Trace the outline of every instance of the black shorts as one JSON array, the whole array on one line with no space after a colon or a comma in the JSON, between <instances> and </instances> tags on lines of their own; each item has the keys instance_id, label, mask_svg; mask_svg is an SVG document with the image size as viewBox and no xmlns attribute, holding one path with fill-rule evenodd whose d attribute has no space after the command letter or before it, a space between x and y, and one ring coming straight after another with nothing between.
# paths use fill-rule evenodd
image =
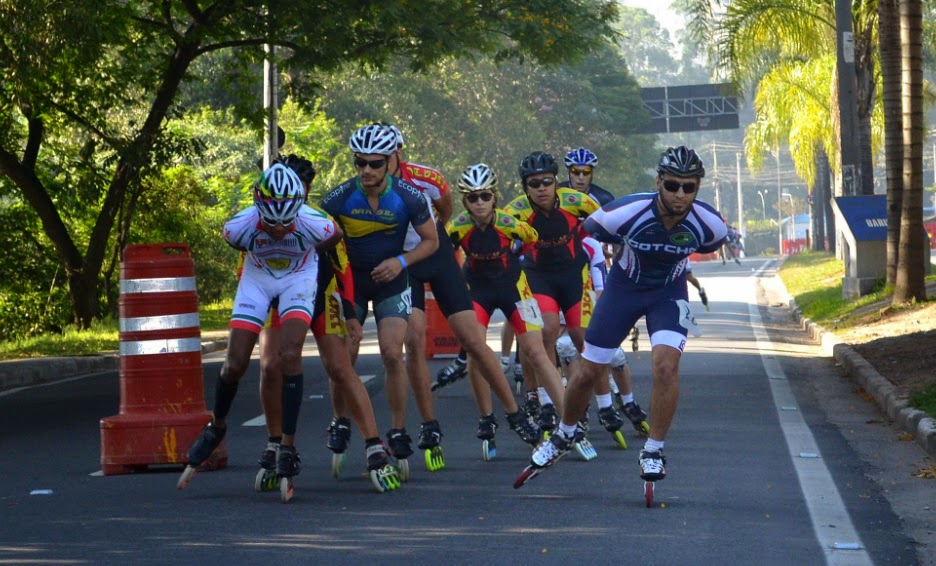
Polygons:
<instances>
[{"instance_id":1,"label":"black shorts","mask_svg":"<svg viewBox=\"0 0 936 566\"><path fill-rule=\"evenodd\" d=\"M408 268L412 293L412 307L425 311L425 301L424 284L428 283L440 310L446 318L454 314L465 311L473 311L473 303L461 268L456 261L452 244L450 238L441 231L439 247L430 257L413 265Z\"/></svg>"},{"instance_id":2,"label":"black shorts","mask_svg":"<svg viewBox=\"0 0 936 566\"><path fill-rule=\"evenodd\" d=\"M368 303L372 301L375 318L378 323L384 318L393 317L408 319L412 309L410 289L406 269L394 279L384 284L378 284L373 281L370 271L360 271L352 268L352 273L354 288L355 312L356 317L363 325L368 313Z\"/></svg>"}]
</instances>

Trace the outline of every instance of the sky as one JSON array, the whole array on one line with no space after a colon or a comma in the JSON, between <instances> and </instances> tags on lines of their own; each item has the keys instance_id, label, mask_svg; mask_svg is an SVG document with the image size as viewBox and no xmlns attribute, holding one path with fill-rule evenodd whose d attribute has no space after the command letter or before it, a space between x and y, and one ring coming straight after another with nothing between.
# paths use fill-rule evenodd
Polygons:
<instances>
[{"instance_id":1,"label":"sky","mask_svg":"<svg viewBox=\"0 0 936 566\"><path fill-rule=\"evenodd\" d=\"M683 21L682 17L670 9L671 0L620 0L621 4L629 7L642 8L646 10L650 13L659 21L661 25L669 30L671 38L675 41L675 31L683 27Z\"/></svg>"}]
</instances>

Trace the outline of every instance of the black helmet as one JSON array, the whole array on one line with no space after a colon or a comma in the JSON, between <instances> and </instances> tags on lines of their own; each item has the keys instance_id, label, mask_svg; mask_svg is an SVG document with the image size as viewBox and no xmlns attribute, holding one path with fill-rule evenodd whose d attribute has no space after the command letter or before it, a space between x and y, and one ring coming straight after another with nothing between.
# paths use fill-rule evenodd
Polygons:
<instances>
[{"instance_id":1,"label":"black helmet","mask_svg":"<svg viewBox=\"0 0 936 566\"><path fill-rule=\"evenodd\" d=\"M661 155L657 170L659 174L668 174L680 177L696 177L701 178L705 176L704 166L702 161L694 150L682 145L675 148L670 147Z\"/></svg>"},{"instance_id":2,"label":"black helmet","mask_svg":"<svg viewBox=\"0 0 936 566\"><path fill-rule=\"evenodd\" d=\"M311 184L316 174L316 170L314 164L309 160L294 154L290 154L285 157L279 156L273 163L280 163L293 170L304 184L308 185Z\"/></svg>"},{"instance_id":3,"label":"black helmet","mask_svg":"<svg viewBox=\"0 0 936 566\"><path fill-rule=\"evenodd\" d=\"M553 155L547 152L536 151L523 158L519 166L519 173L521 181L525 181L528 176L539 173L547 173L558 174L558 164Z\"/></svg>"}]
</instances>

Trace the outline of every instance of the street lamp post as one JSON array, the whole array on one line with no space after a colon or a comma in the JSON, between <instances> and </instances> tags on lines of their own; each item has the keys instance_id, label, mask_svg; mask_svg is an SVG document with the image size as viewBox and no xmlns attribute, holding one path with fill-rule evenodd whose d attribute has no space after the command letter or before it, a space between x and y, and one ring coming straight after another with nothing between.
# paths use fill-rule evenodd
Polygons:
<instances>
[{"instance_id":1,"label":"street lamp post","mask_svg":"<svg viewBox=\"0 0 936 566\"><path fill-rule=\"evenodd\" d=\"M790 202L790 214L792 230L792 234L789 239L792 241L796 239L795 226L795 215L793 198L791 194L787 192L784 192L781 194L782 198L789 198Z\"/></svg>"},{"instance_id":2,"label":"street lamp post","mask_svg":"<svg viewBox=\"0 0 936 566\"><path fill-rule=\"evenodd\" d=\"M763 192L759 190L757 192L762 202L762 216L765 221L766 219L765 193L766 195L767 191L767 190L763 191Z\"/></svg>"}]
</instances>

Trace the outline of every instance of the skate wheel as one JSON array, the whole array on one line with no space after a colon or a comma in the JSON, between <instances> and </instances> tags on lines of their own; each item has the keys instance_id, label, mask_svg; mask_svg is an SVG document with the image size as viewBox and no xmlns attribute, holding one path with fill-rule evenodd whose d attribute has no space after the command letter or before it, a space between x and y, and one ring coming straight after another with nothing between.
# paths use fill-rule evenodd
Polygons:
<instances>
[{"instance_id":1,"label":"skate wheel","mask_svg":"<svg viewBox=\"0 0 936 566\"><path fill-rule=\"evenodd\" d=\"M642 435L649 436L651 428L647 421L641 421L637 427L637 431Z\"/></svg>"},{"instance_id":2,"label":"skate wheel","mask_svg":"<svg viewBox=\"0 0 936 566\"><path fill-rule=\"evenodd\" d=\"M592 444L586 438L575 444L575 448L581 457L586 461L590 461L596 458L598 454L596 450Z\"/></svg>"},{"instance_id":3,"label":"skate wheel","mask_svg":"<svg viewBox=\"0 0 936 566\"><path fill-rule=\"evenodd\" d=\"M627 448L627 444L622 432L619 430L613 433L614 438L619 447L626 450Z\"/></svg>"},{"instance_id":4,"label":"skate wheel","mask_svg":"<svg viewBox=\"0 0 936 566\"><path fill-rule=\"evenodd\" d=\"M644 491L646 506L648 508L653 508L654 492L654 482L647 481L644 485Z\"/></svg>"},{"instance_id":5,"label":"skate wheel","mask_svg":"<svg viewBox=\"0 0 936 566\"><path fill-rule=\"evenodd\" d=\"M389 464L379 470L370 470L369 474L373 484L379 493L390 491L397 489L401 486L400 476L396 468Z\"/></svg>"},{"instance_id":6,"label":"skate wheel","mask_svg":"<svg viewBox=\"0 0 936 566\"><path fill-rule=\"evenodd\" d=\"M332 476L337 479L340 475L346 456L346 453L334 453L332 457Z\"/></svg>"},{"instance_id":7,"label":"skate wheel","mask_svg":"<svg viewBox=\"0 0 936 566\"><path fill-rule=\"evenodd\" d=\"M427 469L431 472L440 471L445 468L445 464L444 457L441 446L436 446L432 448L425 450L425 461Z\"/></svg>"},{"instance_id":8,"label":"skate wheel","mask_svg":"<svg viewBox=\"0 0 936 566\"><path fill-rule=\"evenodd\" d=\"M192 465L187 465L183 471L177 483L177 489L181 490L187 488L191 480L195 474L197 470L196 468L191 466Z\"/></svg>"},{"instance_id":9,"label":"skate wheel","mask_svg":"<svg viewBox=\"0 0 936 566\"><path fill-rule=\"evenodd\" d=\"M279 484L281 499L282 503L287 503L293 498L294 494L294 487L292 478L286 477L281 477Z\"/></svg>"},{"instance_id":10,"label":"skate wheel","mask_svg":"<svg viewBox=\"0 0 936 566\"><path fill-rule=\"evenodd\" d=\"M256 492L272 491L276 489L278 485L276 479L275 470L269 470L261 468L255 477L255 481L254 488Z\"/></svg>"},{"instance_id":11,"label":"skate wheel","mask_svg":"<svg viewBox=\"0 0 936 566\"><path fill-rule=\"evenodd\" d=\"M523 390L523 383L519 381L518 381L515 388L516 390L516 395L521 395Z\"/></svg>"},{"instance_id":12,"label":"skate wheel","mask_svg":"<svg viewBox=\"0 0 936 566\"><path fill-rule=\"evenodd\" d=\"M489 461L493 459L496 455L496 447L493 439L488 440L482 440L482 448L484 461Z\"/></svg>"},{"instance_id":13,"label":"skate wheel","mask_svg":"<svg viewBox=\"0 0 936 566\"><path fill-rule=\"evenodd\" d=\"M399 473L400 479L404 482L408 482L410 475L409 463L407 459L399 459L397 462L397 466Z\"/></svg>"},{"instance_id":14,"label":"skate wheel","mask_svg":"<svg viewBox=\"0 0 936 566\"><path fill-rule=\"evenodd\" d=\"M537 475L542 471L542 468L539 469L535 468L531 465L527 466L515 480L513 484L514 489L520 488Z\"/></svg>"}]
</instances>

